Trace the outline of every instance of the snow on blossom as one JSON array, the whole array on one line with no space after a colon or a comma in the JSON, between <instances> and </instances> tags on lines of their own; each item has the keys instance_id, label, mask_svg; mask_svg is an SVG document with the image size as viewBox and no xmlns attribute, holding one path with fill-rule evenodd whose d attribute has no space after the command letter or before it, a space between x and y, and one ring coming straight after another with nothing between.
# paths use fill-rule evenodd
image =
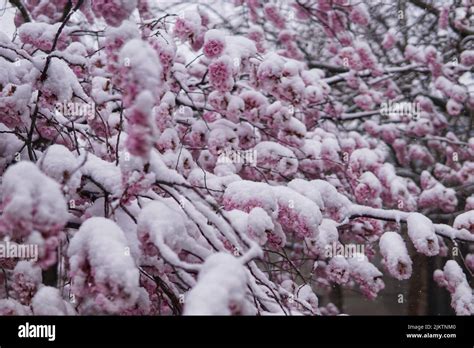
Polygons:
<instances>
[{"instance_id":1,"label":"snow on blossom","mask_svg":"<svg viewBox=\"0 0 474 348\"><path fill-rule=\"evenodd\" d=\"M8 168L3 177L2 188L2 198L3 212L0 223L0 228L10 235L14 239L20 239L27 236L34 230L39 231L46 236L53 236L58 234L65 225L68 220L68 215L66 202L64 197L61 192L59 184L41 172L36 165L30 162L22 161Z\"/></svg>"},{"instance_id":2,"label":"snow on blossom","mask_svg":"<svg viewBox=\"0 0 474 348\"><path fill-rule=\"evenodd\" d=\"M85 100L89 99L85 93L76 76L66 62L57 58L53 57L50 61L46 79L43 83L42 88L43 95L48 99L47 104L54 104L57 102L66 102L71 100L73 96L77 96Z\"/></svg>"},{"instance_id":3,"label":"snow on blossom","mask_svg":"<svg viewBox=\"0 0 474 348\"><path fill-rule=\"evenodd\" d=\"M22 147L22 143L21 142L16 135L8 133L9 129L2 123L0 123L0 131L2 135L0 138L0 173L3 173L9 163L11 163L18 154Z\"/></svg>"},{"instance_id":4,"label":"snow on blossom","mask_svg":"<svg viewBox=\"0 0 474 348\"><path fill-rule=\"evenodd\" d=\"M400 280L411 278L412 270L412 262L410 258L405 244L401 236L396 232L389 232L384 232L379 241L380 252L384 258L384 265L392 276Z\"/></svg>"},{"instance_id":5,"label":"snow on blossom","mask_svg":"<svg viewBox=\"0 0 474 348\"><path fill-rule=\"evenodd\" d=\"M144 157L147 157L152 147L157 134L156 126L152 116L152 111L155 102L152 94L148 91L143 91L138 95L134 101L134 103L127 113L128 127L128 136L126 142L127 150L133 155Z\"/></svg>"},{"instance_id":6,"label":"snow on blossom","mask_svg":"<svg viewBox=\"0 0 474 348\"><path fill-rule=\"evenodd\" d=\"M292 117L284 123L282 127L278 133L278 138L285 143L294 146L301 146L304 142L304 138L307 132L306 127L303 123L294 117ZM323 150L324 152L324 147Z\"/></svg>"},{"instance_id":7,"label":"snow on blossom","mask_svg":"<svg viewBox=\"0 0 474 348\"><path fill-rule=\"evenodd\" d=\"M384 289L385 285L382 279L382 274L373 264L369 262L366 256L361 254L356 254L352 257L347 259L349 266L351 276L354 280L359 286L364 295L368 297L369 299L373 299L377 296L378 292Z\"/></svg>"},{"instance_id":8,"label":"snow on blossom","mask_svg":"<svg viewBox=\"0 0 474 348\"><path fill-rule=\"evenodd\" d=\"M374 151L367 148L361 148L363 149L358 149L352 152L349 159L349 166L351 170L355 173L362 173L365 171L374 171L380 167L384 158L384 154L379 152Z\"/></svg>"},{"instance_id":9,"label":"snow on blossom","mask_svg":"<svg viewBox=\"0 0 474 348\"><path fill-rule=\"evenodd\" d=\"M372 110L375 106L375 104L370 95L366 94L360 94L354 98L354 101L358 107L365 111Z\"/></svg>"},{"instance_id":10,"label":"snow on blossom","mask_svg":"<svg viewBox=\"0 0 474 348\"><path fill-rule=\"evenodd\" d=\"M337 244L339 238L339 234L337 228L337 224L334 220L328 219L322 219L317 232L310 237L305 240L307 244L310 251L316 255L320 255L327 256L325 253L327 249L332 247Z\"/></svg>"},{"instance_id":11,"label":"snow on blossom","mask_svg":"<svg viewBox=\"0 0 474 348\"><path fill-rule=\"evenodd\" d=\"M255 42L256 47L258 52L261 53L265 53L266 49L266 47L264 33L261 27L253 25L249 28L247 35L248 38Z\"/></svg>"},{"instance_id":12,"label":"snow on blossom","mask_svg":"<svg viewBox=\"0 0 474 348\"><path fill-rule=\"evenodd\" d=\"M257 165L266 171L268 171L268 175L277 178L281 175L286 176L292 176L296 171L298 166L298 162L293 152L289 149L276 142L266 141L262 141L255 146L254 149L257 154Z\"/></svg>"},{"instance_id":13,"label":"snow on blossom","mask_svg":"<svg viewBox=\"0 0 474 348\"><path fill-rule=\"evenodd\" d=\"M264 6L264 12L267 17L272 24L277 28L280 29L284 29L286 25L285 24L285 18L283 17L278 9L275 4L269 3Z\"/></svg>"},{"instance_id":14,"label":"snow on blossom","mask_svg":"<svg viewBox=\"0 0 474 348\"><path fill-rule=\"evenodd\" d=\"M458 201L456 196L456 192L451 188L447 188L439 182L431 187L424 190L420 194L418 202L419 203L419 207L424 208L437 207L441 210L448 213L455 211Z\"/></svg>"},{"instance_id":15,"label":"snow on blossom","mask_svg":"<svg viewBox=\"0 0 474 348\"><path fill-rule=\"evenodd\" d=\"M382 46L387 50L389 50L394 47L397 41L396 31L392 29L389 29L385 35L382 42Z\"/></svg>"},{"instance_id":16,"label":"snow on blossom","mask_svg":"<svg viewBox=\"0 0 474 348\"><path fill-rule=\"evenodd\" d=\"M318 232L318 227L322 220L322 216L319 207L311 200L287 187L282 186L272 187L278 204L278 222L289 232L295 233L298 238L310 237Z\"/></svg>"},{"instance_id":17,"label":"snow on blossom","mask_svg":"<svg viewBox=\"0 0 474 348\"><path fill-rule=\"evenodd\" d=\"M137 39L140 37L140 33L136 24L129 20L125 20L127 21L123 21L119 27L107 27L105 34L106 39L105 40L106 49L110 52L107 53L113 53L114 49L120 49L128 41L132 39Z\"/></svg>"},{"instance_id":18,"label":"snow on blossom","mask_svg":"<svg viewBox=\"0 0 474 348\"><path fill-rule=\"evenodd\" d=\"M99 314L117 314L135 305L139 295L139 272L135 262L130 255L127 241L122 230L113 221L100 217L94 217L85 221L74 235L68 248L68 253L70 265L70 273L72 286L71 290L82 309L82 313Z\"/></svg>"},{"instance_id":19,"label":"snow on blossom","mask_svg":"<svg viewBox=\"0 0 474 348\"><path fill-rule=\"evenodd\" d=\"M428 256L433 256L439 254L439 245L438 241L433 224L430 219L419 213L411 213L408 215L407 222L408 234L417 251Z\"/></svg>"},{"instance_id":20,"label":"snow on blossom","mask_svg":"<svg viewBox=\"0 0 474 348\"><path fill-rule=\"evenodd\" d=\"M350 20L353 22L363 26L367 26L369 22L370 18L370 16L369 11L367 7L364 3L357 3L353 8L350 14Z\"/></svg>"},{"instance_id":21,"label":"snow on blossom","mask_svg":"<svg viewBox=\"0 0 474 348\"><path fill-rule=\"evenodd\" d=\"M224 51L225 54L232 58L233 62L233 69L234 73L241 71L245 68L246 63L248 63L250 59L256 55L257 49L255 43L251 40L243 36L237 35L233 35L229 36L226 36L226 47Z\"/></svg>"},{"instance_id":22,"label":"snow on blossom","mask_svg":"<svg viewBox=\"0 0 474 348\"><path fill-rule=\"evenodd\" d=\"M203 50L204 55L209 58L216 58L220 56L223 52L225 48L225 34L219 30L213 29L206 32L204 39L204 43Z\"/></svg>"},{"instance_id":23,"label":"snow on blossom","mask_svg":"<svg viewBox=\"0 0 474 348\"><path fill-rule=\"evenodd\" d=\"M378 178L371 172L365 172L359 177L357 186L355 188L354 192L357 200L360 204L364 203L371 206L377 207L381 207L382 203L380 197L382 190L382 186Z\"/></svg>"},{"instance_id":24,"label":"snow on blossom","mask_svg":"<svg viewBox=\"0 0 474 348\"><path fill-rule=\"evenodd\" d=\"M52 145L47 149L43 155L38 161L38 165L40 170L55 180L61 185L65 185L72 194L79 186L81 178L80 164L75 155L64 146L62 145Z\"/></svg>"},{"instance_id":25,"label":"snow on blossom","mask_svg":"<svg viewBox=\"0 0 474 348\"><path fill-rule=\"evenodd\" d=\"M434 279L439 285L446 288L451 293L451 305L458 315L471 315L474 313L473 294L465 275L457 262L453 260L448 260L442 270L437 269L434 273Z\"/></svg>"},{"instance_id":26,"label":"snow on blossom","mask_svg":"<svg viewBox=\"0 0 474 348\"><path fill-rule=\"evenodd\" d=\"M469 66L473 66L474 64L474 50L466 50L462 52L460 56L460 60L463 65Z\"/></svg>"},{"instance_id":27,"label":"snow on blossom","mask_svg":"<svg viewBox=\"0 0 474 348\"><path fill-rule=\"evenodd\" d=\"M33 297L36 293L42 282L42 276L40 267L34 265L32 262L23 260L18 262L13 270L13 282L11 286L12 287L11 296L24 305L29 305Z\"/></svg>"},{"instance_id":28,"label":"snow on blossom","mask_svg":"<svg viewBox=\"0 0 474 348\"><path fill-rule=\"evenodd\" d=\"M470 232L470 233L474 233L474 210L470 210L470 211L465 212L457 216L456 217L453 224L453 227L457 229L464 229Z\"/></svg>"},{"instance_id":29,"label":"snow on blossom","mask_svg":"<svg viewBox=\"0 0 474 348\"><path fill-rule=\"evenodd\" d=\"M260 245L264 245L268 239L267 235L272 233L275 227L270 216L260 207L255 207L250 211L247 224L248 224L247 231L251 239L257 241Z\"/></svg>"},{"instance_id":30,"label":"snow on blossom","mask_svg":"<svg viewBox=\"0 0 474 348\"><path fill-rule=\"evenodd\" d=\"M466 265L472 273L473 270L474 272L474 254L471 253L471 254L466 255L465 260Z\"/></svg>"},{"instance_id":31,"label":"snow on blossom","mask_svg":"<svg viewBox=\"0 0 474 348\"><path fill-rule=\"evenodd\" d=\"M464 87L460 85L455 85L448 91L448 95L454 100L459 103L461 103L465 102L468 96L465 87Z\"/></svg>"},{"instance_id":32,"label":"snow on blossom","mask_svg":"<svg viewBox=\"0 0 474 348\"><path fill-rule=\"evenodd\" d=\"M248 235L251 239L255 241L260 245L266 244L270 234L274 233L275 226L270 216L260 207L254 207L248 214L240 210L235 209L227 212L226 214L229 218L234 226L238 229L240 233Z\"/></svg>"},{"instance_id":33,"label":"snow on blossom","mask_svg":"<svg viewBox=\"0 0 474 348\"><path fill-rule=\"evenodd\" d=\"M70 302L62 298L60 291L56 288L48 286L42 286L35 295L32 300L32 310L34 315L46 315L50 316L52 315L56 316L61 315L75 315L76 313Z\"/></svg>"},{"instance_id":34,"label":"snow on blossom","mask_svg":"<svg viewBox=\"0 0 474 348\"><path fill-rule=\"evenodd\" d=\"M221 154L227 150L238 150L238 143L239 139L236 133L231 129L227 127L219 127L211 130L207 143L210 153L217 156Z\"/></svg>"},{"instance_id":35,"label":"snow on blossom","mask_svg":"<svg viewBox=\"0 0 474 348\"><path fill-rule=\"evenodd\" d=\"M226 210L238 209L249 213L253 208L258 207L262 208L265 211L271 216L278 212L278 207L275 194L271 188L263 183L243 180L230 183L224 193L223 198L223 204ZM253 193L258 192L257 196Z\"/></svg>"},{"instance_id":36,"label":"snow on blossom","mask_svg":"<svg viewBox=\"0 0 474 348\"><path fill-rule=\"evenodd\" d=\"M296 296L299 301L303 301L309 304L314 312L317 313L318 311L318 307L319 301L317 296L314 292L312 288L307 284L305 284L297 289L296 292Z\"/></svg>"},{"instance_id":37,"label":"snow on blossom","mask_svg":"<svg viewBox=\"0 0 474 348\"><path fill-rule=\"evenodd\" d=\"M130 106L142 89L146 89L155 96L162 92L162 67L158 55L151 45L146 42L139 39L132 39L125 44L121 49L119 55L119 62L122 67L119 73L121 77L121 85L125 88L123 92L125 96L124 101L125 106Z\"/></svg>"},{"instance_id":38,"label":"snow on blossom","mask_svg":"<svg viewBox=\"0 0 474 348\"><path fill-rule=\"evenodd\" d=\"M209 65L209 78L210 82L215 89L221 92L226 92L232 89L234 84L233 71L232 67L233 63L232 59L228 56L223 56L218 59Z\"/></svg>"},{"instance_id":39,"label":"snow on blossom","mask_svg":"<svg viewBox=\"0 0 474 348\"><path fill-rule=\"evenodd\" d=\"M449 99L446 105L447 110L450 115L453 116L457 116L461 113L463 105L453 99Z\"/></svg>"},{"instance_id":40,"label":"snow on blossom","mask_svg":"<svg viewBox=\"0 0 474 348\"><path fill-rule=\"evenodd\" d=\"M164 79L169 78L176 56L177 52L177 47L174 41L171 36L163 32L159 37L150 38L151 44L158 54L161 64L163 72L162 73Z\"/></svg>"},{"instance_id":41,"label":"snow on blossom","mask_svg":"<svg viewBox=\"0 0 474 348\"><path fill-rule=\"evenodd\" d=\"M181 262L177 256L184 247L192 247L192 243L188 243L190 239L187 233L186 226L183 220L183 215L163 203L158 201L149 203L141 212L137 221L137 230L138 236L144 250L147 255L154 256L159 252L164 259L179 266Z\"/></svg>"},{"instance_id":42,"label":"snow on blossom","mask_svg":"<svg viewBox=\"0 0 474 348\"><path fill-rule=\"evenodd\" d=\"M328 267L326 269L327 274L329 280L338 284L345 284L349 281L351 269L349 264L347 260L344 256L340 255L335 255L337 256L331 258L328 263Z\"/></svg>"},{"instance_id":43,"label":"snow on blossom","mask_svg":"<svg viewBox=\"0 0 474 348\"><path fill-rule=\"evenodd\" d=\"M85 162L81 169L83 175L92 178L91 186L95 186L97 190L103 188L110 194L116 197L119 197L123 191L122 186L122 173L119 167L118 167L113 163L106 161L92 154L87 153ZM101 186L98 187L93 183L95 182Z\"/></svg>"},{"instance_id":44,"label":"snow on blossom","mask_svg":"<svg viewBox=\"0 0 474 348\"><path fill-rule=\"evenodd\" d=\"M112 26L117 27L125 20L130 17L131 13L136 9L137 5L137 0L94 0L92 3L92 8L95 14L103 17L107 24Z\"/></svg>"},{"instance_id":45,"label":"snow on blossom","mask_svg":"<svg viewBox=\"0 0 474 348\"><path fill-rule=\"evenodd\" d=\"M232 173L227 173L227 175L219 174L221 175L215 175L211 173L207 172L200 168L196 168L191 170L187 178L190 183L194 185L212 190L219 192L224 191L230 183L235 182L241 180L239 176Z\"/></svg>"},{"instance_id":46,"label":"snow on blossom","mask_svg":"<svg viewBox=\"0 0 474 348\"><path fill-rule=\"evenodd\" d=\"M197 12L191 11L185 11L182 15L177 18L174 29L174 34L180 39L184 41L188 39L192 39L196 38L199 34L201 29L201 18Z\"/></svg>"},{"instance_id":47,"label":"snow on blossom","mask_svg":"<svg viewBox=\"0 0 474 348\"><path fill-rule=\"evenodd\" d=\"M320 190L312 182L296 178L298 179L294 179L288 183L288 187L292 189L302 195L310 199L317 204L320 210L324 210L324 202L322 198L322 194Z\"/></svg>"},{"instance_id":48,"label":"snow on blossom","mask_svg":"<svg viewBox=\"0 0 474 348\"><path fill-rule=\"evenodd\" d=\"M105 33L105 49L108 58L107 65L108 70L113 73L118 72L120 68L118 65L119 63L119 56L120 50L125 44L127 42L133 39L137 39L140 37L140 33L136 24L129 20L125 20L119 27L107 27Z\"/></svg>"},{"instance_id":49,"label":"snow on blossom","mask_svg":"<svg viewBox=\"0 0 474 348\"><path fill-rule=\"evenodd\" d=\"M321 180L312 180L311 184L315 186L320 193L323 201L324 207L322 211L324 217L329 217L337 221L342 220L346 215L351 204L348 198L338 192L336 188L328 182Z\"/></svg>"},{"instance_id":50,"label":"snow on blossom","mask_svg":"<svg viewBox=\"0 0 474 348\"><path fill-rule=\"evenodd\" d=\"M247 274L240 260L230 254L224 253L217 253L208 257L203 264L198 276L198 281L196 285L189 293L186 297L184 315L238 315L253 314L248 307L246 295Z\"/></svg>"},{"instance_id":51,"label":"snow on blossom","mask_svg":"<svg viewBox=\"0 0 474 348\"><path fill-rule=\"evenodd\" d=\"M26 84L18 85L10 83L11 77L5 75L5 79L0 79L0 83L3 87L3 91L0 91L0 120L4 125L4 127L13 128L23 125L27 125L29 122L26 116L28 102L32 95L32 88ZM0 74L4 73L7 74L9 69L8 65L2 67L0 59ZM8 71L1 71L6 70Z\"/></svg>"},{"instance_id":52,"label":"snow on blossom","mask_svg":"<svg viewBox=\"0 0 474 348\"><path fill-rule=\"evenodd\" d=\"M274 53L269 53L264 56L263 61L259 65L257 71L257 76L259 81L265 89L270 90L274 87L280 78L282 74L285 62L283 58L278 55Z\"/></svg>"},{"instance_id":53,"label":"snow on blossom","mask_svg":"<svg viewBox=\"0 0 474 348\"><path fill-rule=\"evenodd\" d=\"M9 299L5 298L4 299L0 299L0 315L5 316L20 316L31 315L32 313L31 309L29 306L23 305L17 301L13 299L9 298Z\"/></svg>"},{"instance_id":54,"label":"snow on blossom","mask_svg":"<svg viewBox=\"0 0 474 348\"><path fill-rule=\"evenodd\" d=\"M52 50L54 41L57 33L62 23L51 24L43 23L24 23L19 29L19 36L23 43L32 45L32 46L43 51L48 52ZM57 49L64 49L67 45L67 33L63 31L58 39L57 45Z\"/></svg>"}]
</instances>

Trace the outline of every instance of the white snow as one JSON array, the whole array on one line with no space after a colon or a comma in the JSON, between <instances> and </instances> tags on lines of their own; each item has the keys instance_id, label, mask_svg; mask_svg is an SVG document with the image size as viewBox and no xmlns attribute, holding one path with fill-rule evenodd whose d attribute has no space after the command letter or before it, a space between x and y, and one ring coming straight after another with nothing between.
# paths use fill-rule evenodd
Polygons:
<instances>
[{"instance_id":1,"label":"white snow","mask_svg":"<svg viewBox=\"0 0 474 348\"><path fill-rule=\"evenodd\" d=\"M139 296L139 272L136 265L129 252L129 248L124 234L117 224L107 218L94 217L85 221L71 239L67 253L70 259L70 274L72 278L72 290L77 299L84 299L83 310L96 312L99 306L99 313L118 313L123 310L134 306ZM92 292L95 287L99 293Z\"/></svg>"},{"instance_id":2,"label":"white snow","mask_svg":"<svg viewBox=\"0 0 474 348\"><path fill-rule=\"evenodd\" d=\"M96 182L102 186L108 193L115 197L120 197L123 191L122 186L122 173L119 167L118 167L113 163L105 161L94 155L90 153L87 153L87 159L81 170L83 174L92 178Z\"/></svg>"},{"instance_id":3,"label":"white snow","mask_svg":"<svg viewBox=\"0 0 474 348\"><path fill-rule=\"evenodd\" d=\"M50 315L58 316L67 315L75 315L75 311L70 303L66 301L62 298L58 289L50 286L42 286L35 295L32 300L32 309L34 315Z\"/></svg>"},{"instance_id":4,"label":"white snow","mask_svg":"<svg viewBox=\"0 0 474 348\"><path fill-rule=\"evenodd\" d=\"M395 232L385 232L381 237L379 241L380 252L384 259L384 264L392 276L400 280L410 278L412 271L412 262L410 258L405 244L401 236Z\"/></svg>"},{"instance_id":5,"label":"white snow","mask_svg":"<svg viewBox=\"0 0 474 348\"><path fill-rule=\"evenodd\" d=\"M71 100L73 96L77 96L85 100L89 99L83 90L76 76L67 63L60 59L53 57L50 61L49 67L47 73L47 77L43 84L43 93L47 94L51 94L55 96L59 102L67 102Z\"/></svg>"},{"instance_id":6,"label":"white snow","mask_svg":"<svg viewBox=\"0 0 474 348\"><path fill-rule=\"evenodd\" d=\"M227 203L234 208L240 209L248 212L254 207L258 206L264 209L270 216L274 216L278 209L275 195L270 186L263 183L243 180L241 180L229 184L223 195L224 205Z\"/></svg>"},{"instance_id":7,"label":"white snow","mask_svg":"<svg viewBox=\"0 0 474 348\"><path fill-rule=\"evenodd\" d=\"M302 179L294 179L289 182L287 186L302 195L310 199L317 204L320 209L324 211L324 202L321 196L320 190L318 190L316 185L312 182Z\"/></svg>"},{"instance_id":8,"label":"white snow","mask_svg":"<svg viewBox=\"0 0 474 348\"><path fill-rule=\"evenodd\" d=\"M434 276L439 285L445 287L451 294L451 305L455 310L457 315L470 315L474 314L474 302L473 291L470 287L465 275L457 262L453 260L448 260L445 265L443 271L439 270L435 270Z\"/></svg>"},{"instance_id":9,"label":"white snow","mask_svg":"<svg viewBox=\"0 0 474 348\"><path fill-rule=\"evenodd\" d=\"M59 184L44 174L31 162L22 161L8 168L3 177L2 190L2 196L4 204L2 219L12 230L20 230L27 234L31 233L33 229L49 234L62 228L68 220L68 214L66 202L60 190Z\"/></svg>"},{"instance_id":10,"label":"white snow","mask_svg":"<svg viewBox=\"0 0 474 348\"><path fill-rule=\"evenodd\" d=\"M0 132L2 132L0 138L0 173L2 173L5 168L8 164L12 162L17 153L22 147L23 143L20 141L16 135L9 133L4 133L4 132L12 131L3 124L4 123L0 123Z\"/></svg>"},{"instance_id":11,"label":"white snow","mask_svg":"<svg viewBox=\"0 0 474 348\"><path fill-rule=\"evenodd\" d=\"M166 259L171 254L173 259L177 259L176 254L180 252L187 237L186 227L184 223L184 216L161 202L157 201L153 201L145 206L140 213L137 223L137 231L140 239L144 235L149 235L151 242L155 244Z\"/></svg>"},{"instance_id":12,"label":"white snow","mask_svg":"<svg viewBox=\"0 0 474 348\"><path fill-rule=\"evenodd\" d=\"M435 229L430 219L419 213L410 213L407 218L407 222L408 234L415 247L417 251L428 256L433 256L439 254L439 246L438 239L435 233Z\"/></svg>"},{"instance_id":13,"label":"white snow","mask_svg":"<svg viewBox=\"0 0 474 348\"><path fill-rule=\"evenodd\" d=\"M30 307L22 305L22 304L15 300L10 298L11 299L0 299L0 315L4 316L9 315L21 316L30 315L32 314Z\"/></svg>"},{"instance_id":14,"label":"white snow","mask_svg":"<svg viewBox=\"0 0 474 348\"><path fill-rule=\"evenodd\" d=\"M246 292L247 276L244 267L238 259L227 253L217 253L208 257L203 265L198 277L198 281L196 285L188 294L185 300L185 304L184 315L220 315L243 314L247 313L245 297Z\"/></svg>"},{"instance_id":15,"label":"white snow","mask_svg":"<svg viewBox=\"0 0 474 348\"><path fill-rule=\"evenodd\" d=\"M155 93L160 89L161 84L162 67L156 51L146 42L140 39L132 39L126 43L120 51L119 58L121 66L130 67L130 70L128 78L128 83L132 84L136 84L149 91Z\"/></svg>"},{"instance_id":16,"label":"white snow","mask_svg":"<svg viewBox=\"0 0 474 348\"><path fill-rule=\"evenodd\" d=\"M464 229L471 233L472 234L474 234L474 210L470 210L459 215L455 218L453 225L453 227L460 230Z\"/></svg>"},{"instance_id":17,"label":"white snow","mask_svg":"<svg viewBox=\"0 0 474 348\"><path fill-rule=\"evenodd\" d=\"M46 174L60 184L66 185L73 191L79 187L81 178L81 172L79 166L79 161L77 161L76 156L63 145L54 144L47 148L40 159L38 161L39 168Z\"/></svg>"}]
</instances>

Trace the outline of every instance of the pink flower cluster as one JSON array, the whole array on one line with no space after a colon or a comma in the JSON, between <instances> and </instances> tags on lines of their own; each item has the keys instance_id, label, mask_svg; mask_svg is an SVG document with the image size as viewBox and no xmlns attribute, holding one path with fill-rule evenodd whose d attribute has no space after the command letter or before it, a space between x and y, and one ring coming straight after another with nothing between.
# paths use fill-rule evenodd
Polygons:
<instances>
[{"instance_id":1,"label":"pink flower cluster","mask_svg":"<svg viewBox=\"0 0 474 348\"><path fill-rule=\"evenodd\" d=\"M36 266L32 266L32 264L27 261L20 261L16 266L13 272L13 282L11 285L12 290L11 293L12 296L23 305L29 305L33 297L37 291L42 281L41 273L41 269Z\"/></svg>"},{"instance_id":2,"label":"pink flower cluster","mask_svg":"<svg viewBox=\"0 0 474 348\"><path fill-rule=\"evenodd\" d=\"M136 8L137 4L137 0L93 0L92 3L92 8L95 13L98 17L103 17L107 24L113 26L118 27L123 21L127 19Z\"/></svg>"},{"instance_id":3,"label":"pink flower cluster","mask_svg":"<svg viewBox=\"0 0 474 348\"><path fill-rule=\"evenodd\" d=\"M189 40L194 41L198 38L201 33L201 29L202 21L200 15L197 13L187 11L183 15L178 17L175 24L174 31L174 35L180 39L180 40L185 41Z\"/></svg>"},{"instance_id":4,"label":"pink flower cluster","mask_svg":"<svg viewBox=\"0 0 474 348\"><path fill-rule=\"evenodd\" d=\"M352 22L356 23L362 26L367 26L370 20L370 15L366 5L364 3L360 2L355 5L350 13L349 18Z\"/></svg>"},{"instance_id":5,"label":"pink flower cluster","mask_svg":"<svg viewBox=\"0 0 474 348\"><path fill-rule=\"evenodd\" d=\"M223 56L209 65L209 80L212 86L217 90L221 92L225 92L229 91L233 88L234 84L233 71L233 62L229 56Z\"/></svg>"},{"instance_id":6,"label":"pink flower cluster","mask_svg":"<svg viewBox=\"0 0 474 348\"><path fill-rule=\"evenodd\" d=\"M210 30L206 32L204 40L203 52L206 57L211 59L220 57L223 52L225 48L225 42L224 33L218 30Z\"/></svg>"},{"instance_id":7,"label":"pink flower cluster","mask_svg":"<svg viewBox=\"0 0 474 348\"><path fill-rule=\"evenodd\" d=\"M133 155L143 157L147 157L154 143L155 133L156 133L152 117L152 111L154 104L154 99L150 92L144 91L139 94L133 106L127 111L128 129L128 136L126 142L126 149Z\"/></svg>"},{"instance_id":8,"label":"pink flower cluster","mask_svg":"<svg viewBox=\"0 0 474 348\"><path fill-rule=\"evenodd\" d=\"M455 260L448 260L442 270L439 269L435 271L433 276L435 281L441 286L446 288L451 293L451 305L458 315L470 315L474 314L474 309L472 289L470 287L467 281L466 277L461 268Z\"/></svg>"},{"instance_id":9,"label":"pink flower cluster","mask_svg":"<svg viewBox=\"0 0 474 348\"><path fill-rule=\"evenodd\" d=\"M278 8L273 4L269 3L264 6L264 13L269 21L277 28L280 29L284 29L286 26L285 20L283 16L281 14Z\"/></svg>"}]
</instances>

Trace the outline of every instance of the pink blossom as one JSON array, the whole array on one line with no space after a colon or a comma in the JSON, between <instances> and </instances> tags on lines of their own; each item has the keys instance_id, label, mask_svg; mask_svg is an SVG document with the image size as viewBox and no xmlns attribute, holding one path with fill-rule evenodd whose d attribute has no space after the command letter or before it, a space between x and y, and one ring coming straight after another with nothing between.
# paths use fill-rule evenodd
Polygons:
<instances>
[{"instance_id":1,"label":"pink blossom","mask_svg":"<svg viewBox=\"0 0 474 348\"><path fill-rule=\"evenodd\" d=\"M174 29L174 34L180 39L184 41L191 39L191 40L199 36L201 25L201 18L198 14L193 12L187 11L184 15L177 18Z\"/></svg>"},{"instance_id":2,"label":"pink blossom","mask_svg":"<svg viewBox=\"0 0 474 348\"><path fill-rule=\"evenodd\" d=\"M452 116L456 116L460 114L462 110L463 106L454 99L449 99L446 105L447 110L450 115Z\"/></svg>"},{"instance_id":3,"label":"pink blossom","mask_svg":"<svg viewBox=\"0 0 474 348\"><path fill-rule=\"evenodd\" d=\"M364 110L372 110L375 106L375 104L372 99L370 95L366 94L362 94L357 96L354 98L354 101L358 107Z\"/></svg>"},{"instance_id":4,"label":"pink blossom","mask_svg":"<svg viewBox=\"0 0 474 348\"><path fill-rule=\"evenodd\" d=\"M278 9L274 4L269 3L264 6L264 12L268 19L275 27L279 29L283 29L286 27L285 20L281 14L280 13Z\"/></svg>"},{"instance_id":5,"label":"pink blossom","mask_svg":"<svg viewBox=\"0 0 474 348\"><path fill-rule=\"evenodd\" d=\"M474 50L466 50L462 52L460 58L462 64L468 66L473 66L474 64Z\"/></svg>"},{"instance_id":6,"label":"pink blossom","mask_svg":"<svg viewBox=\"0 0 474 348\"><path fill-rule=\"evenodd\" d=\"M439 28L444 30L447 29L447 28L449 24L449 18L450 6L446 5L445 5L441 7L439 16L438 23Z\"/></svg>"},{"instance_id":7,"label":"pink blossom","mask_svg":"<svg viewBox=\"0 0 474 348\"><path fill-rule=\"evenodd\" d=\"M121 24L123 20L127 19L136 7L138 1L134 0L130 1L116 0L96 0L92 2L92 8L94 12L98 15L103 17L107 24L118 27Z\"/></svg>"},{"instance_id":8,"label":"pink blossom","mask_svg":"<svg viewBox=\"0 0 474 348\"><path fill-rule=\"evenodd\" d=\"M367 26L370 19L370 15L367 8L365 4L361 3L359 3L355 6L354 6L350 14L350 20L353 22L363 26Z\"/></svg>"},{"instance_id":9,"label":"pink blossom","mask_svg":"<svg viewBox=\"0 0 474 348\"><path fill-rule=\"evenodd\" d=\"M203 51L205 56L209 58L216 58L220 56L223 52L225 47L225 43L224 36L223 32L216 30L209 30L205 35Z\"/></svg>"},{"instance_id":10,"label":"pink blossom","mask_svg":"<svg viewBox=\"0 0 474 348\"><path fill-rule=\"evenodd\" d=\"M395 45L397 40L395 35L396 34L391 31L388 31L385 35L383 41L382 40L382 45L384 48L388 50L392 49Z\"/></svg>"},{"instance_id":11,"label":"pink blossom","mask_svg":"<svg viewBox=\"0 0 474 348\"><path fill-rule=\"evenodd\" d=\"M209 79L213 87L218 90L222 92L226 92L232 89L234 83L232 65L232 61L229 56L224 56L209 65Z\"/></svg>"}]
</instances>

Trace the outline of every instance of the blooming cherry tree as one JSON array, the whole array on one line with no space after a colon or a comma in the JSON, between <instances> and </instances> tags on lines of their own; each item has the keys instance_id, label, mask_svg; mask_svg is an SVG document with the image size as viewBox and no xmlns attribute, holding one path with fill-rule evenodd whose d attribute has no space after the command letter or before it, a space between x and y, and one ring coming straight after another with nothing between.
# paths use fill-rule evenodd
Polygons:
<instances>
[{"instance_id":1,"label":"blooming cherry tree","mask_svg":"<svg viewBox=\"0 0 474 348\"><path fill-rule=\"evenodd\" d=\"M443 267L430 276L451 295L451 306L458 315L474 315L472 276L474 269L474 17L472 0L430 2L422 0L407 0L402 7L391 1L318 0L262 1L249 0L207 1L185 4L176 1L146 0L11 0L14 35L0 31L0 241L16 246L35 245L38 256L32 259L0 258L0 313L18 315L73 315L102 314L139 315L195 314L256 315L274 314L337 315L346 311L320 299L336 288L352 289L371 300L383 295L387 277L402 282L417 276L415 254L442 258ZM0 22L6 29L8 20L0 16ZM357 253L346 252L357 245Z\"/></svg>"}]
</instances>

